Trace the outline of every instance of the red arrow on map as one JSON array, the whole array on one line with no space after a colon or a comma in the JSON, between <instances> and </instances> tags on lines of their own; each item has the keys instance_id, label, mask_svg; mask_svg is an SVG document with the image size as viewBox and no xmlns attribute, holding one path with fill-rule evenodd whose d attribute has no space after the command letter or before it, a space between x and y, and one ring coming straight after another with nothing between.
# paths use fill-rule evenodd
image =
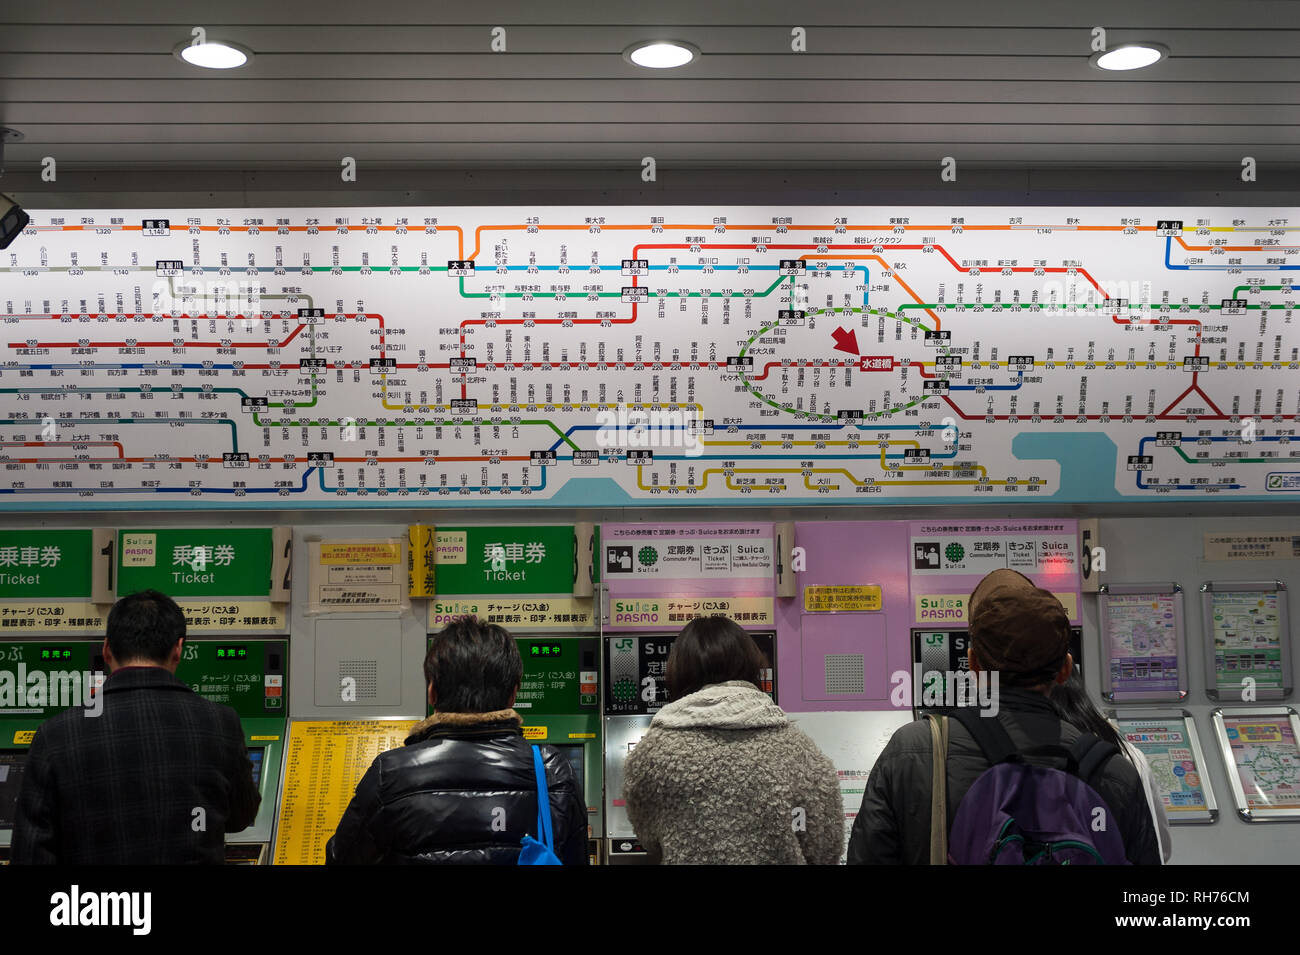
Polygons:
<instances>
[{"instance_id":1,"label":"red arrow on map","mask_svg":"<svg viewBox=\"0 0 1300 955\"><path fill-rule=\"evenodd\" d=\"M844 351L854 355L860 354L854 330L846 330L840 327L831 333L835 341L834 349Z\"/></svg>"}]
</instances>

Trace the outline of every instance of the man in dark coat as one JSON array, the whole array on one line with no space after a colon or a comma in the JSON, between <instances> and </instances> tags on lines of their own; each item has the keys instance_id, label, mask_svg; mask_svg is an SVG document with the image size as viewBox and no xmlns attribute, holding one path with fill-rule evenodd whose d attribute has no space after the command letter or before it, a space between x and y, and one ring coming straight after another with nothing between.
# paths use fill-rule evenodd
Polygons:
<instances>
[{"instance_id":1,"label":"man in dark coat","mask_svg":"<svg viewBox=\"0 0 1300 955\"><path fill-rule=\"evenodd\" d=\"M1056 597L1014 572L1000 569L984 579L969 599L970 635L969 663L972 671L997 672L1000 688L996 715L1019 752L1052 743L1069 748L1081 733L1061 719L1046 695L1053 684L1065 682L1073 669L1068 618ZM897 730L871 770L860 811L854 821L848 851L848 864L928 864L930 852L933 777L931 731L927 720L918 720ZM1135 767L1121 754L1113 755L1096 776L1096 791L1113 811L1129 863L1159 865L1161 859L1143 785ZM950 831L961 799L990 764L969 732L952 718L946 767L947 823ZM1025 758L1033 764L1063 768L1064 758L1034 755Z\"/></svg>"},{"instance_id":2,"label":"man in dark coat","mask_svg":"<svg viewBox=\"0 0 1300 955\"><path fill-rule=\"evenodd\" d=\"M260 802L238 717L232 708L204 700L174 676L182 655L186 624L181 609L168 596L150 589L123 598L111 609L103 652L110 674L102 688L102 711L74 707L45 721L33 739L17 803L11 857L13 864L223 864L225 835L252 825Z\"/></svg>"},{"instance_id":3,"label":"man in dark coat","mask_svg":"<svg viewBox=\"0 0 1300 955\"><path fill-rule=\"evenodd\" d=\"M380 754L366 772L326 849L326 863L516 864L525 834L541 840L537 825L538 795L532 746L523 738L520 717L512 708L522 677L522 662L514 638L501 627L468 618L452 623L432 639L425 663L428 699L436 712L413 729L403 747ZM587 812L581 783L558 750L543 744L541 750L548 789L555 851L564 865L587 864Z\"/></svg>"}]
</instances>

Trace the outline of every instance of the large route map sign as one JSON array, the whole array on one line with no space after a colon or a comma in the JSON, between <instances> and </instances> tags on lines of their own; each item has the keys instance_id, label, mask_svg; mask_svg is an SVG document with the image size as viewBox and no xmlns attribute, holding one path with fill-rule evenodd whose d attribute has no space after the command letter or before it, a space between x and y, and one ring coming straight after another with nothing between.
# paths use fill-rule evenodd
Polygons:
<instances>
[{"instance_id":1,"label":"large route map sign","mask_svg":"<svg viewBox=\"0 0 1300 955\"><path fill-rule=\"evenodd\" d=\"M1291 277L1300 260L1290 209L725 207L605 207L33 211L31 225L0 258L0 508L383 506L675 503L810 503L1288 499L1300 495L1300 332Z\"/></svg>"}]
</instances>

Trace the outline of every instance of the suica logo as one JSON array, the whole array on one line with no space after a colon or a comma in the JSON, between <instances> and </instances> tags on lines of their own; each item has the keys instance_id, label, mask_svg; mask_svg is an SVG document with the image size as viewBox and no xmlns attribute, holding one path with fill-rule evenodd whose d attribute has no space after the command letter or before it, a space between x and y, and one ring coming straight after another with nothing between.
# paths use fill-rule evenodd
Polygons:
<instances>
[{"instance_id":1,"label":"suica logo","mask_svg":"<svg viewBox=\"0 0 1300 955\"><path fill-rule=\"evenodd\" d=\"M151 928L151 893L147 891L123 892L81 892L78 885L73 884L68 892L56 892L50 898L51 904L50 923L54 926L130 926L134 935L149 935Z\"/></svg>"}]
</instances>

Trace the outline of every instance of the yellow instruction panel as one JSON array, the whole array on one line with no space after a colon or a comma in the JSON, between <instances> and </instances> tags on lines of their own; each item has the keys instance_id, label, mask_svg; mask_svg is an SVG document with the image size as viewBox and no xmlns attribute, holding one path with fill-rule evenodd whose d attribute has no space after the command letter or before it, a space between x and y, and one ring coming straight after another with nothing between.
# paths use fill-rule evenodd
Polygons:
<instances>
[{"instance_id":1,"label":"yellow instruction panel","mask_svg":"<svg viewBox=\"0 0 1300 955\"><path fill-rule=\"evenodd\" d=\"M289 726L285 767L275 840L274 864L324 864L326 844L335 831L361 777L380 753L402 746L407 735L418 721L412 720L294 720Z\"/></svg>"}]
</instances>

